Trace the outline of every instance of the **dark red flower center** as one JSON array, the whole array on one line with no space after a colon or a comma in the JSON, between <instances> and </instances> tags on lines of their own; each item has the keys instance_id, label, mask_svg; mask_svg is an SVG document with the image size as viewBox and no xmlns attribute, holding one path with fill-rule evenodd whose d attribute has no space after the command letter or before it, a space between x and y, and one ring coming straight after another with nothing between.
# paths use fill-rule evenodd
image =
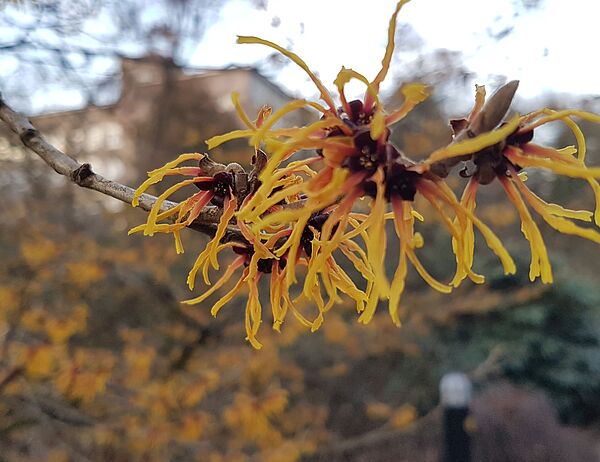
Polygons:
<instances>
[{"instance_id":1,"label":"dark red flower center","mask_svg":"<svg viewBox=\"0 0 600 462\"><path fill-rule=\"evenodd\" d=\"M201 190L212 191L215 196L211 199L211 203L219 207L223 207L226 196L229 197L233 186L233 176L231 173L223 171L215 174L212 179L213 180L194 184Z\"/></svg>"}]
</instances>

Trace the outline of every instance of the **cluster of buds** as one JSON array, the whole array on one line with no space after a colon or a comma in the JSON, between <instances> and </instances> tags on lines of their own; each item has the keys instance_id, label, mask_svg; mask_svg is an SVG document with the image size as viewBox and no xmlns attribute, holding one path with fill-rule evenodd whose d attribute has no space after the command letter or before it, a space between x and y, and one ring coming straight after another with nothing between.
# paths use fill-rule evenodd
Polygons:
<instances>
[{"instance_id":1,"label":"cluster of buds","mask_svg":"<svg viewBox=\"0 0 600 462\"><path fill-rule=\"evenodd\" d=\"M404 100L400 108L387 112L379 99L379 88L388 73L393 53L397 15L408 0L399 1L390 21L387 46L379 73L371 80L351 69L342 68L334 82L341 103L337 106L332 95L301 58L276 44L256 37L239 37L238 43L260 44L273 48L300 66L317 86L322 103L296 99L272 113L269 107L262 108L254 121L242 110L237 93L232 95L233 105L246 128L208 139L209 149L234 139L247 138L253 151L251 171L247 171L238 164L220 165L204 154L185 154L151 173L137 191L133 206L146 189L169 175L189 176L160 195L145 223L131 230L149 235L159 232L174 234L178 253L183 251L179 231L192 225L211 206L220 218L188 276L188 286L193 290L198 272L209 289L184 303L195 304L205 301L239 272L239 278L232 288L211 307L213 316L245 287L249 293L245 309L247 340L256 348L261 348L256 336L263 316L258 285L260 278L269 278L273 327L279 330L289 311L312 331L318 329L328 311L345 296L355 301L360 323L369 323L380 301L387 301L392 322L400 326L399 306L410 264L433 289L448 294L467 278L480 285L486 279L473 271L476 228L499 259L506 275L516 273L515 263L497 236L474 212L478 187L498 180L520 216L523 234L531 245L530 279L552 283L552 271L542 236L529 210L537 212L553 229L600 243L600 233L593 227L580 226L577 221L600 223L600 168L585 167L585 140L573 117L600 124L600 115L574 110L556 111L545 109L505 119L519 83L514 81L504 85L486 103L484 86L476 86L475 105L467 117L450 121L454 134L452 141L419 162L413 161L390 142L391 126L408 115L413 108L429 96L428 86L418 83L406 83L401 89ZM424 220L415 207L415 197L420 196L431 206L450 235L457 270L445 283L434 278L418 258L416 251L425 244L422 235L415 230L415 220ZM596 212L573 210L545 202L526 186L523 168L539 168L589 182L597 200ZM557 149L541 146L533 142L535 127L560 120L572 130L579 146ZM320 112L320 120L302 127L278 128L274 126L288 113L308 106ZM396 272L390 280L385 270L387 220L392 220L400 246ZM161 208L169 195L190 184L201 190L170 209ZM460 165L459 175L469 179L460 200L444 180ZM348 101L343 88L353 78L366 86L364 99ZM219 254L229 249L236 257L213 285L209 273L220 269ZM356 284L338 262L342 258L365 280ZM314 150L313 156L292 159L296 154ZM314 305L314 313L301 312L299 306ZM197 161L197 166L181 166L185 161Z\"/></svg>"}]
</instances>

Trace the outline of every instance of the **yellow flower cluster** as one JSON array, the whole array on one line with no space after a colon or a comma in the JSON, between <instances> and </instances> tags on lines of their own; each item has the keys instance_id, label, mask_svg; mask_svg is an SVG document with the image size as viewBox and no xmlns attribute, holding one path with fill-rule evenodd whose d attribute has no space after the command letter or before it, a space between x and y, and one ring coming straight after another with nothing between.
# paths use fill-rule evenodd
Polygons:
<instances>
[{"instance_id":1,"label":"yellow flower cluster","mask_svg":"<svg viewBox=\"0 0 600 462\"><path fill-rule=\"evenodd\" d=\"M333 95L300 57L276 44L256 37L238 37L238 44L260 44L274 49L302 68L317 87L322 103L296 99L273 112L264 107L253 122L242 108L237 93L232 94L233 105L246 128L208 139L209 150L233 139L247 139L254 152L252 172L239 174L240 166L203 169L204 154L186 154L149 174L149 179L138 188L133 206L146 189L169 175L189 176L160 195L145 223L131 230L149 235L159 232L174 234L178 253L183 251L179 233L195 221L209 203L218 209L221 215L213 237L197 259L187 279L191 290L199 272L209 289L184 304L197 304L209 298L239 272L239 278L232 288L212 306L211 313L215 315L245 287L249 291L245 310L247 339L255 349L262 347L256 337L263 317L258 285L260 278L269 278L269 297L274 328L278 330L289 312L312 331L319 328L327 312L345 295L355 302L360 322L369 323L380 301L387 301L392 322L400 326L398 310L410 264L429 285L439 292L449 293L467 278L480 285L485 278L473 271L475 227L499 259L506 274L515 274L516 265L498 237L475 213L477 187L498 180L521 218L522 230L531 247L530 278L552 283L552 272L543 239L529 209L539 214L550 226L563 233L576 235L600 243L600 234L595 228L579 226L575 221L594 221L600 226L600 168L585 167L585 139L572 117L600 123L600 117L580 110L556 111L545 109L502 122L519 83L510 81L485 103L485 87L477 86L474 108L466 118L452 121L454 137L450 144L435 151L421 163L412 160L390 143L390 127L408 115L413 108L430 96L427 85L407 82L401 89L404 100L400 108L387 112L380 101L379 89L388 72L393 54L397 16L408 0L399 1L390 20L387 46L379 72L372 81L352 69L342 68L334 82L340 103L337 107ZM456 263L455 273L446 284L432 277L416 254L424 244L423 236L414 230L415 220L424 220L413 202L420 195L434 210L451 237ZM526 186L523 168L543 168L560 175L584 179L591 186L598 203L595 213L568 209L545 202ZM543 147L532 142L534 128L554 121L562 121L573 131L579 146L560 149ZM386 221L392 220L400 245L397 268L391 281L384 270L387 244ZM302 127L276 128L276 124L290 112L310 106L321 114L320 120ZM459 200L444 180L458 163L468 163L461 175L471 177ZM188 184L197 186L200 191L166 211L161 209L167 197ZM228 248L238 255L212 286L209 271L220 269L219 254ZM347 101L344 86L353 79L363 83L366 89L363 100ZM344 257L365 281L356 284L337 261ZM316 314L310 316L298 309L300 299L316 306ZM179 166L189 160L198 161L198 166ZM314 156L302 157L297 153L314 150ZM369 213L358 206L364 199ZM298 282L297 272L302 271L302 281Z\"/></svg>"}]
</instances>

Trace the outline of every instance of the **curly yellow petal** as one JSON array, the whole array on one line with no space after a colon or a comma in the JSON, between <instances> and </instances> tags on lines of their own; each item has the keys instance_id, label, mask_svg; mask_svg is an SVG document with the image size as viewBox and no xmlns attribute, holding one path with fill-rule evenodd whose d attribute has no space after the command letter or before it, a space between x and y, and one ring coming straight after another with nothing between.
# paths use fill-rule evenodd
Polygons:
<instances>
[{"instance_id":1,"label":"curly yellow petal","mask_svg":"<svg viewBox=\"0 0 600 462\"><path fill-rule=\"evenodd\" d=\"M327 104L332 112L334 114L336 110L335 105L330 94L317 76L313 73L305 62L296 54L272 42L252 36L238 36L237 43L242 44L259 44L267 46L276 50L285 56L303 69L316 86L320 93L322 98Z\"/></svg>"},{"instance_id":2,"label":"curly yellow petal","mask_svg":"<svg viewBox=\"0 0 600 462\"><path fill-rule=\"evenodd\" d=\"M442 160L475 153L493 145L503 140L512 133L513 133L520 123L520 118L517 114L508 122L503 126L495 130L481 134L475 137L454 143L446 147L436 150L426 159L425 163L429 165Z\"/></svg>"}]
</instances>

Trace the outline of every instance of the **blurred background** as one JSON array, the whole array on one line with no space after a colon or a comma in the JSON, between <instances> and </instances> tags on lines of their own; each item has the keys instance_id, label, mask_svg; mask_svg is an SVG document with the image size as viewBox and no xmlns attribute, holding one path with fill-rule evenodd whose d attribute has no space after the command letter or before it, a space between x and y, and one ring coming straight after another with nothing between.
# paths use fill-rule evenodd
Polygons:
<instances>
[{"instance_id":1,"label":"blurred background","mask_svg":"<svg viewBox=\"0 0 600 462\"><path fill-rule=\"evenodd\" d=\"M127 230L145 220L145 213L65 182L2 126L0 137L0 461L297 461L301 460L438 461L442 436L438 384L445 372L460 371L468 374L474 385L471 432L474 461L583 461L600 459L600 253L594 243L560 235L540 223L555 267L555 285L528 282L529 246L520 233L518 218L495 184L483 189L477 212L504 240L520 267L516 277L504 277L495 258L483 247L474 266L489 279L483 287L465 283L448 297L435 293L412 273L402 303L403 327L396 329L383 308L367 326L357 324L353 303L337 305L317 333L309 333L290 316L279 335L265 321L259 336L265 347L257 353L244 342L243 295L224 308L215 320L209 314L211 302L187 308L178 302L189 297L185 277L207 238L191 231L184 235L185 254L176 256L170 236L127 236ZM238 90L249 115L266 103L276 108L297 97L316 98L316 91L302 71L266 48L235 44L235 35L259 35L297 51L329 87L341 65L375 76L385 47L388 20L396 2L245 0L106 0L6 0L0 3L0 90L10 106L29 115L50 142L103 175L136 187L148 171L187 151L205 151L204 139L241 127L230 102L230 93ZM393 140L408 155L418 159L450 141L449 117L462 117L472 105L475 83L486 85L489 93L507 80L522 80L514 108L523 113L545 106L600 111L597 59L591 45L597 41L597 5L586 1L508 0L494 2L413 0L400 14L394 62L384 90L387 107L399 106L401 82L422 80L435 88L432 96L394 129ZM449 238L423 203L418 205L427 218L420 230L427 243L419 255L434 275L446 280L454 267ZM593 208L592 192L581 183L532 171L528 184L547 200L573 208ZM248 165L252 153L244 142L227 144L210 153L216 160ZM538 139L557 147L575 143L565 126L554 124L537 132ZM584 123L591 165L600 163L600 127ZM296 126L317 118L312 112L297 112L285 122ZM390 238L390 272L399 246ZM465 180L456 178L451 185L459 192Z\"/></svg>"}]
</instances>

